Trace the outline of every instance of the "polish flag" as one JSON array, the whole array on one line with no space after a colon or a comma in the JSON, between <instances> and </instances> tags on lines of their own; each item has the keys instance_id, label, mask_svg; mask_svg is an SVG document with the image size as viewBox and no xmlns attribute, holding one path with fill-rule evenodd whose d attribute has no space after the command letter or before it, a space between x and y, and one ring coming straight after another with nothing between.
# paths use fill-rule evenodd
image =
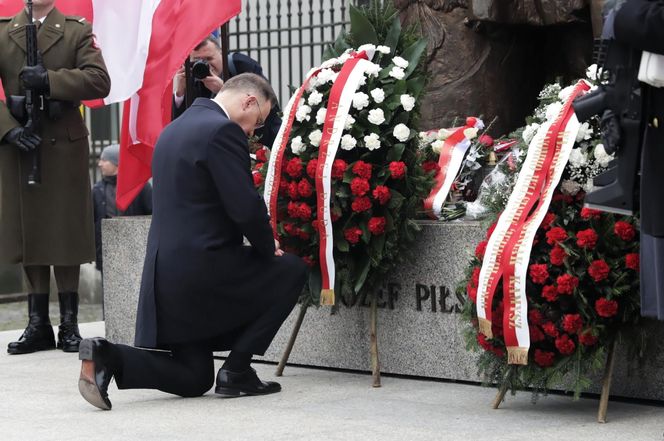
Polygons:
<instances>
[{"instance_id":1,"label":"polish flag","mask_svg":"<svg viewBox=\"0 0 664 441\"><path fill-rule=\"evenodd\" d=\"M173 76L193 48L214 30L241 11L241 0L56 0L56 6L63 14L82 16L91 22L97 43L101 49L111 78L111 90L109 96L96 102L86 103L93 106L125 101L123 119L117 194L118 208L125 210L151 176L152 150L163 127L170 122L172 85ZM25 6L23 0L0 0L0 16L13 16Z\"/></svg>"}]
</instances>

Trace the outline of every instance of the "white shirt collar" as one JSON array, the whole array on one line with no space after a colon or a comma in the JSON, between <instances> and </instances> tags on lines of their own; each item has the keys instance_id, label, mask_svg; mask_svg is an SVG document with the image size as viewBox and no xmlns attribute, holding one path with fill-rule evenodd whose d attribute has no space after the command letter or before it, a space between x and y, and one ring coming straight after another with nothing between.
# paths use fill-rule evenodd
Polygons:
<instances>
[{"instance_id":1,"label":"white shirt collar","mask_svg":"<svg viewBox=\"0 0 664 441\"><path fill-rule=\"evenodd\" d=\"M221 109L226 115L230 120L230 115L226 108L220 103L213 99L211 101L218 105Z\"/></svg>"}]
</instances>

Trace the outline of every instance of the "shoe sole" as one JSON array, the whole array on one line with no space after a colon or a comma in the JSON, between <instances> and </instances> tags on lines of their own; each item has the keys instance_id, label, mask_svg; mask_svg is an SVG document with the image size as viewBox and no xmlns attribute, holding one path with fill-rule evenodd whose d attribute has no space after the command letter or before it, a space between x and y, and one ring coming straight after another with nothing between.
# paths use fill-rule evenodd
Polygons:
<instances>
[{"instance_id":1,"label":"shoe sole","mask_svg":"<svg viewBox=\"0 0 664 441\"><path fill-rule=\"evenodd\" d=\"M219 386L215 388L215 393L219 395L223 398L234 398L242 396L259 396L272 394L276 393L281 392L281 389L265 393L257 393L249 391L246 391L234 388L220 387Z\"/></svg>"},{"instance_id":2,"label":"shoe sole","mask_svg":"<svg viewBox=\"0 0 664 441\"><path fill-rule=\"evenodd\" d=\"M81 395L87 402L96 407L103 410L111 410L112 406L109 400L103 398L95 382L94 381L90 381L84 373L85 368L90 366L86 363L93 363L92 359L93 349L92 342L83 340L81 343L79 349L79 358L82 362L78 385L79 391ZM94 373L94 365L92 369Z\"/></svg>"},{"instance_id":3,"label":"shoe sole","mask_svg":"<svg viewBox=\"0 0 664 441\"><path fill-rule=\"evenodd\" d=\"M7 353L11 355L15 355L28 354L41 351L57 349L56 348L55 342L53 345L48 344L46 345L39 346L28 351L20 350L15 350L7 349Z\"/></svg>"}]
</instances>

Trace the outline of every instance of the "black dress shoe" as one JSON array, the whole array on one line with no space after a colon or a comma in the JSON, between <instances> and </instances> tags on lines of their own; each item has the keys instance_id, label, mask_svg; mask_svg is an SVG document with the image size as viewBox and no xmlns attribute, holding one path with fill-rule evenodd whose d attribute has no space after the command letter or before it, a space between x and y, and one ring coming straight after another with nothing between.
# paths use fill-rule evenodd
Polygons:
<instances>
[{"instance_id":1,"label":"black dress shoe","mask_svg":"<svg viewBox=\"0 0 664 441\"><path fill-rule=\"evenodd\" d=\"M79 349L79 359L82 360L81 373L79 379L79 391L85 400L97 407L104 410L110 410L112 405L108 397L107 390L113 376L119 373L120 360L115 347L109 342L102 338L95 338L91 339L85 339L81 341Z\"/></svg>"},{"instance_id":2,"label":"black dress shoe","mask_svg":"<svg viewBox=\"0 0 664 441\"><path fill-rule=\"evenodd\" d=\"M227 398L236 397L243 395L265 395L280 392L281 388L280 384L275 382L265 382L259 379L254 369L250 368L243 372L237 373L221 368L218 372L216 382L215 393Z\"/></svg>"}]
</instances>

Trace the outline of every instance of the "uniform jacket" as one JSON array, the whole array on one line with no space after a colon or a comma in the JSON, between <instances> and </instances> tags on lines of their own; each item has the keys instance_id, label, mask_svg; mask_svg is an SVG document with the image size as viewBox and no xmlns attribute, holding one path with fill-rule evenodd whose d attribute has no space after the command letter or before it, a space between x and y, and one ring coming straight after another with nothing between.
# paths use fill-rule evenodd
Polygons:
<instances>
[{"instance_id":1,"label":"uniform jacket","mask_svg":"<svg viewBox=\"0 0 664 441\"><path fill-rule=\"evenodd\" d=\"M664 237L664 88L656 88L646 85L642 86L644 107L643 112L644 134L641 168L640 202L642 231L653 236ZM637 49L664 55L664 0L628 0L617 13L614 24L616 39L630 44Z\"/></svg>"},{"instance_id":2,"label":"uniform jacket","mask_svg":"<svg viewBox=\"0 0 664 441\"><path fill-rule=\"evenodd\" d=\"M41 138L41 185L28 187L26 174L30 167L29 160L15 146L0 142L0 263L22 263L26 265L75 265L94 260L94 237L90 189L88 132L78 107L80 101L105 97L110 91L110 80L100 51L94 44L91 25L78 17L67 17L53 8L38 31L38 46L48 73L51 99L71 102L57 121L42 117ZM26 62L25 35L26 13L23 11L14 17L0 19L0 76L6 95L24 95L19 79L19 73ZM21 125L11 115L5 103L0 102L0 139L13 128Z\"/></svg>"}]
</instances>

